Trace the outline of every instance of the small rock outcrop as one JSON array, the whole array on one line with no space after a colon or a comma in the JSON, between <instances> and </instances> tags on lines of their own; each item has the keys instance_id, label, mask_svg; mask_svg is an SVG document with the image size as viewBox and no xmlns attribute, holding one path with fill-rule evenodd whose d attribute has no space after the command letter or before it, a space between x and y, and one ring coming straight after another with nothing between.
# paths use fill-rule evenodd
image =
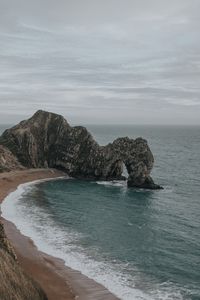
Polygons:
<instances>
[{"instance_id":1,"label":"small rock outcrop","mask_svg":"<svg viewBox=\"0 0 200 300\"><path fill-rule=\"evenodd\" d=\"M16 169L24 169L24 168L19 162L15 156L6 148L1 145L0 146L0 173L3 172L10 171Z\"/></svg>"},{"instance_id":2,"label":"small rock outcrop","mask_svg":"<svg viewBox=\"0 0 200 300\"><path fill-rule=\"evenodd\" d=\"M71 127L65 119L59 115L39 110L29 119L22 122L10 129L6 130L0 138L0 144L9 149L12 153L24 167L31 168L45 168L43 167L57 168L65 171L71 176L78 178L83 178L99 180L115 180L122 179L123 165L125 164L129 175L127 183L129 187L147 188L154 189L158 189L161 187L155 184L150 176L150 173L153 167L154 159L146 140L139 138L134 140L127 137L123 138L119 138L106 146L100 146L93 138L86 128L79 126Z\"/></svg>"}]
</instances>

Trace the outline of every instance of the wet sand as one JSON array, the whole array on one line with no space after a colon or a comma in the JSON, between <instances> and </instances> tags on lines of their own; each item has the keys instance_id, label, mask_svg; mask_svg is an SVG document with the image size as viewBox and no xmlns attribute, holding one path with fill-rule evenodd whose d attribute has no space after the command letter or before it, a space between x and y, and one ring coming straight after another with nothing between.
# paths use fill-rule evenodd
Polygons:
<instances>
[{"instance_id":1,"label":"wet sand","mask_svg":"<svg viewBox=\"0 0 200 300\"><path fill-rule=\"evenodd\" d=\"M21 234L14 224L2 218L1 219L5 228L6 235L13 246L17 255L19 262L26 272L38 282L46 293L49 300L70 300L74 299L85 300L117 300L118 298L111 294L106 288L85 276L79 272L65 266L64 261L55 257L50 256L38 250L31 239ZM29 169L31 170L16 171L0 174L0 204L8 194L16 189L19 184L40 179L53 178L67 175L60 171L51 169Z\"/></svg>"}]
</instances>

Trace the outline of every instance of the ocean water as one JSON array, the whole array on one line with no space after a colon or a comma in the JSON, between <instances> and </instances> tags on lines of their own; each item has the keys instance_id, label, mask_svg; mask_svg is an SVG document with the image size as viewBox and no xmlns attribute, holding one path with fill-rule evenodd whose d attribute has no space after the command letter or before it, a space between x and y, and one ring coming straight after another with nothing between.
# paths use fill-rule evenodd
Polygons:
<instances>
[{"instance_id":1,"label":"ocean water","mask_svg":"<svg viewBox=\"0 0 200 300\"><path fill-rule=\"evenodd\" d=\"M147 139L155 158L155 166L152 174L156 182L164 186L164 190L156 191L127 189L125 182L92 182L61 178L57 180L47 181L21 185L16 192L9 195L2 206L2 212L4 217L14 222L22 232L33 239L38 248L50 254L63 258L66 264L99 282L123 300L182 300L200 300L200 158L199 154L200 146L200 127L146 126L105 126L89 125L88 128L99 142L103 145L119 136L142 137Z\"/></svg>"}]
</instances>

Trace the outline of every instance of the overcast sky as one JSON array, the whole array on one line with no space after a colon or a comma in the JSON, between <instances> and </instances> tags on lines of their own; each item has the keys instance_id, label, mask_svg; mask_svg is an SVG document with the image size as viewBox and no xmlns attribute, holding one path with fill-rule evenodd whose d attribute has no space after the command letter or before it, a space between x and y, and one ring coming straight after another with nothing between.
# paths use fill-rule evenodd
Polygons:
<instances>
[{"instance_id":1,"label":"overcast sky","mask_svg":"<svg viewBox=\"0 0 200 300\"><path fill-rule=\"evenodd\" d=\"M62 114L73 124L99 123L128 124L200 124L200 0L70 0L0 0L0 123L13 123L30 116L38 109L44 109Z\"/></svg>"}]
</instances>

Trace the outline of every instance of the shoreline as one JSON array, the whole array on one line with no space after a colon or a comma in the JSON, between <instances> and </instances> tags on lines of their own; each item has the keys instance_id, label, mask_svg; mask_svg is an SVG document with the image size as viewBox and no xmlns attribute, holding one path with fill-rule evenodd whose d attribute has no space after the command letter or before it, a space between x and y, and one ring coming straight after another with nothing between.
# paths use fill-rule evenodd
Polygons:
<instances>
[{"instance_id":1,"label":"shoreline","mask_svg":"<svg viewBox=\"0 0 200 300\"><path fill-rule=\"evenodd\" d=\"M73 270L65 265L63 260L49 255L43 252L38 250L34 243L30 238L23 235L12 222L6 220L1 217L1 220L4 225L6 236L11 243L16 253L19 262L27 274L37 281L45 292L49 300L72 300L76 299L83 300L115 300L119 299L108 291L105 287L77 271ZM39 180L52 179L66 176L66 174L61 171L50 169L27 169L29 170L7 172L5 173L0 173L0 204L11 192L15 191L20 184L29 183Z\"/></svg>"}]
</instances>

